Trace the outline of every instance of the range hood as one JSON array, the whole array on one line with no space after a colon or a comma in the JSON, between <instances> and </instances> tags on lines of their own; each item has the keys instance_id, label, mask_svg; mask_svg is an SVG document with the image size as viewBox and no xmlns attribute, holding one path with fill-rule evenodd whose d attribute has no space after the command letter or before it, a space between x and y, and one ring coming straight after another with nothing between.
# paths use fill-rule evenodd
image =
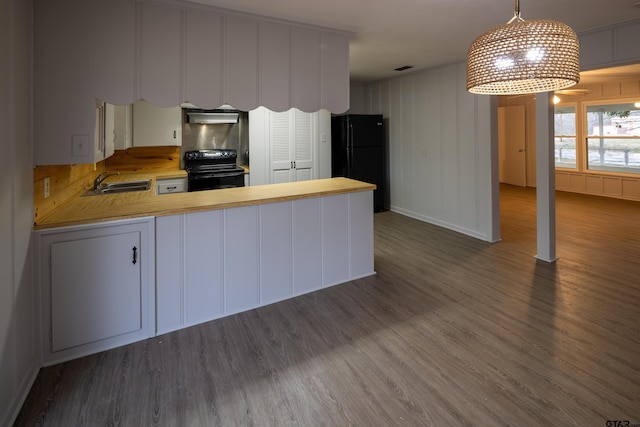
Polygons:
<instances>
[{"instance_id":1,"label":"range hood","mask_svg":"<svg viewBox=\"0 0 640 427\"><path fill-rule=\"evenodd\" d=\"M237 110L225 109L205 110L201 109L187 109L186 112L188 123L203 124L233 124L238 123L239 113Z\"/></svg>"}]
</instances>

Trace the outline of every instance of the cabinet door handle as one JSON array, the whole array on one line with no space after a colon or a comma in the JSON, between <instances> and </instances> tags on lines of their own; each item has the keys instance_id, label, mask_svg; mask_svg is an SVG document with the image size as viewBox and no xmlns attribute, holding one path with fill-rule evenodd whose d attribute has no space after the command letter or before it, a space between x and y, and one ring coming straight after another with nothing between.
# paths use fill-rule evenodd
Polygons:
<instances>
[{"instance_id":1,"label":"cabinet door handle","mask_svg":"<svg viewBox=\"0 0 640 427\"><path fill-rule=\"evenodd\" d=\"M290 163L291 163L290 169L293 169L294 168L294 164L292 160Z\"/></svg>"},{"instance_id":2,"label":"cabinet door handle","mask_svg":"<svg viewBox=\"0 0 640 427\"><path fill-rule=\"evenodd\" d=\"M132 262L134 265L137 263L137 248L135 245L132 250L133 251L133 255Z\"/></svg>"},{"instance_id":3,"label":"cabinet door handle","mask_svg":"<svg viewBox=\"0 0 640 427\"><path fill-rule=\"evenodd\" d=\"M175 129L173 132L173 139L176 139L177 137L177 132Z\"/></svg>"}]
</instances>

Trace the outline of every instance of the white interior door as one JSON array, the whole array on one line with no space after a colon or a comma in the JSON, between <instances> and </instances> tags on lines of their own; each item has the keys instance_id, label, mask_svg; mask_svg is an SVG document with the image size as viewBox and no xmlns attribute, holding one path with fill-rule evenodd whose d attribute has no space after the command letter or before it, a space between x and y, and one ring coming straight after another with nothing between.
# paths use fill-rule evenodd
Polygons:
<instances>
[{"instance_id":1,"label":"white interior door","mask_svg":"<svg viewBox=\"0 0 640 427\"><path fill-rule=\"evenodd\" d=\"M294 110L295 123L294 142L294 157L295 181L311 180L313 177L312 173L313 163L313 151L314 127L312 123L313 115L310 113L303 112L298 110Z\"/></svg>"},{"instance_id":2,"label":"white interior door","mask_svg":"<svg viewBox=\"0 0 640 427\"><path fill-rule=\"evenodd\" d=\"M291 133L289 115L289 111L283 112L270 112L270 134L271 160L271 183L291 182L291 171L293 167L293 162L291 156L291 141L290 137Z\"/></svg>"},{"instance_id":3,"label":"white interior door","mask_svg":"<svg viewBox=\"0 0 640 427\"><path fill-rule=\"evenodd\" d=\"M525 117L525 105L518 105L516 106L507 106L498 108L498 128L499 150L499 182L513 185L526 187L526 160Z\"/></svg>"}]
</instances>

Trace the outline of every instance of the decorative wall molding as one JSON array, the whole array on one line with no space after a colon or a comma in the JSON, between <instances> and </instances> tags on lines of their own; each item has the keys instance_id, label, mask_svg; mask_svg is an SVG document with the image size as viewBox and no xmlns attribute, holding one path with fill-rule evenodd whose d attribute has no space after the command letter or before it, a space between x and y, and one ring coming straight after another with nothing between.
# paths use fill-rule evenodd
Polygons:
<instances>
[{"instance_id":1,"label":"decorative wall molding","mask_svg":"<svg viewBox=\"0 0 640 427\"><path fill-rule=\"evenodd\" d=\"M640 38L640 19L636 19L613 25L598 28L588 31L582 32L578 35L580 44L580 65L581 71L584 71L636 63L640 62L640 44L637 43Z\"/></svg>"},{"instance_id":2,"label":"decorative wall molding","mask_svg":"<svg viewBox=\"0 0 640 427\"><path fill-rule=\"evenodd\" d=\"M556 190L609 197L623 199L640 201L640 178L609 175L604 175L580 172L566 171L556 170Z\"/></svg>"}]
</instances>

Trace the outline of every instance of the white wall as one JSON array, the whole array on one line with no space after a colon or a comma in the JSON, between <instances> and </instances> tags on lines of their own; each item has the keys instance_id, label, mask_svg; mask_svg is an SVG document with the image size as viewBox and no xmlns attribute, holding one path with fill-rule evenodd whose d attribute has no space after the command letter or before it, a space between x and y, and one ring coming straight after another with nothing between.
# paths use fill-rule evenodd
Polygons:
<instances>
[{"instance_id":1,"label":"white wall","mask_svg":"<svg viewBox=\"0 0 640 427\"><path fill-rule=\"evenodd\" d=\"M33 213L32 127L31 76L32 1L28 0L0 0L0 153L0 245L0 425L10 425L21 406L40 366L36 359L34 332L33 286L30 241Z\"/></svg>"},{"instance_id":2,"label":"white wall","mask_svg":"<svg viewBox=\"0 0 640 427\"><path fill-rule=\"evenodd\" d=\"M471 95L466 90L466 65L461 62L380 82L369 86L364 96L367 113L383 113L385 120L388 149L388 175L389 203L391 210L488 241L499 241L499 212L497 167L492 169L492 163L497 164L497 101L495 97Z\"/></svg>"},{"instance_id":3,"label":"white wall","mask_svg":"<svg viewBox=\"0 0 640 427\"><path fill-rule=\"evenodd\" d=\"M317 177L318 179L329 178L331 177L331 147L332 143L331 138L331 113L328 111L323 109L318 112L318 145L316 151L318 158L318 168Z\"/></svg>"}]
</instances>

